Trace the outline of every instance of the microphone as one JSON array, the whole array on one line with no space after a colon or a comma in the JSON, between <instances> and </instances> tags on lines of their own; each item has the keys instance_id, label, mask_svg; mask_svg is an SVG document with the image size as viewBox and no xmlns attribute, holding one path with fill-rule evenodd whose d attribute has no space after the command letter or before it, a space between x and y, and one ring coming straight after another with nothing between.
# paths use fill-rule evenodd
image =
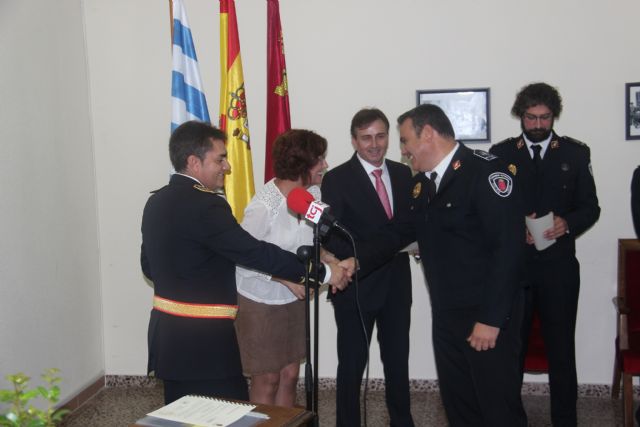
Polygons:
<instances>
[{"instance_id":1,"label":"microphone","mask_svg":"<svg viewBox=\"0 0 640 427\"><path fill-rule=\"evenodd\" d=\"M298 259L302 261L306 261L310 259L314 256L315 252L313 246L309 245L303 245L298 248L296 252Z\"/></svg>"},{"instance_id":2,"label":"microphone","mask_svg":"<svg viewBox=\"0 0 640 427\"><path fill-rule=\"evenodd\" d=\"M287 197L287 205L289 209L298 214L302 215L311 222L318 225L320 230L320 234L324 236L330 229L335 227L348 234L347 229L343 226L329 213L330 205L314 199L313 195L306 190L300 187L296 187L290 191Z\"/></svg>"}]
</instances>

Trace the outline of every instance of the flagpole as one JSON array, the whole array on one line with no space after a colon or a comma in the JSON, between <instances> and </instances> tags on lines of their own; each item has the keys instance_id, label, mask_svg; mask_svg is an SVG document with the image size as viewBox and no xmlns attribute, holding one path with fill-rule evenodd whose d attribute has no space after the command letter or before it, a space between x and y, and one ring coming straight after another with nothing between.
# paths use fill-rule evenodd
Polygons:
<instances>
[{"instance_id":1,"label":"flagpole","mask_svg":"<svg viewBox=\"0 0 640 427\"><path fill-rule=\"evenodd\" d=\"M169 6L170 26L170 37L171 35L170 46L174 45L173 44L173 32L174 28L173 23L173 9L172 0L168 0Z\"/></svg>"}]
</instances>

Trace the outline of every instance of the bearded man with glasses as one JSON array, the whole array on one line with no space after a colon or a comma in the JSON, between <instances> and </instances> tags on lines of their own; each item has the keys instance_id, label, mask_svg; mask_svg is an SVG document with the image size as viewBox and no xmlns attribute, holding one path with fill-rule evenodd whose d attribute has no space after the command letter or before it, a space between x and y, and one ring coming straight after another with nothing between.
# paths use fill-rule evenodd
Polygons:
<instances>
[{"instance_id":1,"label":"bearded man with glasses","mask_svg":"<svg viewBox=\"0 0 640 427\"><path fill-rule=\"evenodd\" d=\"M536 219L551 213L553 225L545 231L543 237L550 246L540 250L536 249L531 233L526 232L528 247L523 278L527 287L522 336L523 343L522 368L534 311L538 314L549 365L549 381L551 396L551 418L554 426L576 426L577 377L575 355L575 331L580 281L579 264L575 254L575 240L598 220L600 213L590 158L590 151L586 144L570 137L557 135L553 128L562 110L562 99L555 88L545 83L534 83L523 87L516 97L511 113L520 120L522 135L505 140L491 147L490 152L498 156L507 164L522 195L525 208L523 214Z\"/></svg>"}]
</instances>

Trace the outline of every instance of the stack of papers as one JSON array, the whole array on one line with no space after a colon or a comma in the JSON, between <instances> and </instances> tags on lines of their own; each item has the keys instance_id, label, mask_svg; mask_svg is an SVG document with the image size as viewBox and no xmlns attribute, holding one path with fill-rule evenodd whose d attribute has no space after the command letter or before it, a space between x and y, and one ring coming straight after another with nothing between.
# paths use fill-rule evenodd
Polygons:
<instances>
[{"instance_id":1,"label":"stack of papers","mask_svg":"<svg viewBox=\"0 0 640 427\"><path fill-rule=\"evenodd\" d=\"M228 426L239 420L253 410L255 406L250 404L231 402L208 397L194 396L185 396L159 409L148 414L148 416L181 423L206 427L221 427Z\"/></svg>"}]
</instances>

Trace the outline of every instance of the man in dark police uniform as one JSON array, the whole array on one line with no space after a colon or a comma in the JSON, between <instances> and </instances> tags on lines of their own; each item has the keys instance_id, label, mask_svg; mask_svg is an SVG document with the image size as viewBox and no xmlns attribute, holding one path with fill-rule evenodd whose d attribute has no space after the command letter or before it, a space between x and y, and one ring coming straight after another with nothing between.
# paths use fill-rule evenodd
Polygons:
<instances>
[{"instance_id":1,"label":"man in dark police uniform","mask_svg":"<svg viewBox=\"0 0 640 427\"><path fill-rule=\"evenodd\" d=\"M526 280L530 286L527 294L523 327L523 360L530 331L533 312L538 312L549 365L549 377L551 397L551 416L554 427L576 426L577 382L574 339L580 281L578 261L575 256L575 240L598 220L600 213L590 159L590 149L583 143L567 136L560 137L553 130L554 121L559 117L562 110L562 100L556 89L545 83L535 83L524 87L518 94L511 111L512 115L520 120L523 133L493 146L490 151L506 162L523 194L526 216L540 217L553 212L553 226L544 232L545 239L555 239L555 243L541 251L535 249L531 236L527 233Z\"/></svg>"},{"instance_id":2,"label":"man in dark police uniform","mask_svg":"<svg viewBox=\"0 0 640 427\"><path fill-rule=\"evenodd\" d=\"M483 151L470 149L456 141L451 122L438 106L426 104L402 114L398 120L402 153L417 172L411 196L412 221L403 225L396 224L359 248L360 274L366 274L404 245L417 239L431 298L433 322L432 326L433 344L441 396L450 426L522 427L527 423L520 396L519 354L523 298L519 277L524 246L525 225L519 200L514 191L512 176L497 158Z\"/></svg>"},{"instance_id":3,"label":"man in dark police uniform","mask_svg":"<svg viewBox=\"0 0 640 427\"><path fill-rule=\"evenodd\" d=\"M304 275L304 267L295 255L266 242L258 241L240 227L232 215L230 207L220 192L224 183L224 176L230 168L226 158L225 133L205 123L187 122L176 129L170 139L169 148L171 161L177 173L172 176L168 185L158 190L149 199L143 212L141 262L144 275L154 282L154 298L148 333L148 372L163 380L165 389L165 402L169 403L186 394L194 394L248 400L247 384L242 374L241 362L233 323L237 309L235 263L293 281L299 281ZM346 286L346 278L341 268L334 265L331 269L330 283L340 288Z\"/></svg>"}]
</instances>

